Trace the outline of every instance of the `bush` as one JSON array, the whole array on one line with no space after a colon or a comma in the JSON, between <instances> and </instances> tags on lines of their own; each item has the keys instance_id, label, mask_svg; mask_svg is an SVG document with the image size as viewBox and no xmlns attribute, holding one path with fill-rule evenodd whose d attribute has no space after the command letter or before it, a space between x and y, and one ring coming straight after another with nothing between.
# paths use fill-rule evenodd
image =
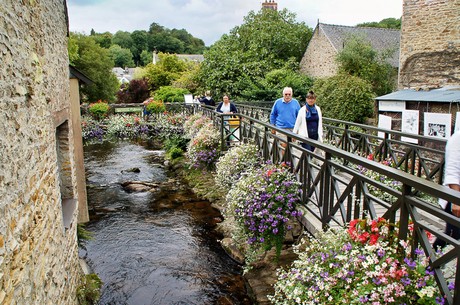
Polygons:
<instances>
[{"instance_id":1,"label":"bush","mask_svg":"<svg viewBox=\"0 0 460 305\"><path fill-rule=\"evenodd\" d=\"M172 160L179 158L183 156L184 152L183 150L177 147L175 147L168 151L167 156Z\"/></svg>"},{"instance_id":2,"label":"bush","mask_svg":"<svg viewBox=\"0 0 460 305\"><path fill-rule=\"evenodd\" d=\"M154 99L157 100L161 100L166 103L184 103L185 101L184 94L188 94L190 93L188 90L180 88L176 88L171 86L163 86L158 89L154 94Z\"/></svg>"},{"instance_id":3,"label":"bush","mask_svg":"<svg viewBox=\"0 0 460 305\"><path fill-rule=\"evenodd\" d=\"M196 169L205 169L210 170L214 169L215 164L219 157L220 139L220 132L214 127L212 122L209 122L202 127L195 136L190 141L187 152L187 156L190 162L192 167Z\"/></svg>"},{"instance_id":4,"label":"bush","mask_svg":"<svg viewBox=\"0 0 460 305\"><path fill-rule=\"evenodd\" d=\"M107 102L104 102L100 100L98 102L90 104L88 110L91 116L97 120L101 120L102 118L106 117L110 107Z\"/></svg>"},{"instance_id":5,"label":"bush","mask_svg":"<svg viewBox=\"0 0 460 305\"><path fill-rule=\"evenodd\" d=\"M146 105L146 110L151 114L155 114L164 113L166 110L166 108L162 100L153 100Z\"/></svg>"},{"instance_id":6,"label":"bush","mask_svg":"<svg viewBox=\"0 0 460 305\"><path fill-rule=\"evenodd\" d=\"M149 92L148 83L146 79L133 79L126 85L122 85L121 89L117 93L117 99L119 103L141 103L146 100L149 96Z\"/></svg>"},{"instance_id":7,"label":"bush","mask_svg":"<svg viewBox=\"0 0 460 305\"><path fill-rule=\"evenodd\" d=\"M100 290L102 286L102 282L96 274L92 273L86 275L82 278L82 282L80 286L77 287L77 297L79 305L97 305L99 301L100 297Z\"/></svg>"},{"instance_id":8,"label":"bush","mask_svg":"<svg viewBox=\"0 0 460 305\"><path fill-rule=\"evenodd\" d=\"M241 144L233 147L224 155L220 157L216 165L216 171L215 182L217 186L223 190L228 192L233 185L239 180L242 174L246 171L252 170L260 165L260 155L257 146L253 144Z\"/></svg>"},{"instance_id":9,"label":"bush","mask_svg":"<svg viewBox=\"0 0 460 305\"><path fill-rule=\"evenodd\" d=\"M375 95L372 90L372 87L370 83L355 76L345 75L339 75L328 78L318 79L312 88L317 96L317 102L322 110L323 116L340 120L349 121L359 123L364 123L366 117L372 117L374 108L373 99Z\"/></svg>"}]
</instances>

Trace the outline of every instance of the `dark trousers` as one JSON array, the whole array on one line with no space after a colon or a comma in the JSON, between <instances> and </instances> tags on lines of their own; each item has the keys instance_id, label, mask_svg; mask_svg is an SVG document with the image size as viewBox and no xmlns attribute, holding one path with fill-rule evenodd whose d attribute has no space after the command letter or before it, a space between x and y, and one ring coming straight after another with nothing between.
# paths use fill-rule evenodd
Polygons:
<instances>
[{"instance_id":1,"label":"dark trousers","mask_svg":"<svg viewBox=\"0 0 460 305\"><path fill-rule=\"evenodd\" d=\"M318 140L319 136L317 132L316 130L316 132L308 130L308 134L310 139L317 140ZM315 149L315 147L310 145L306 143L302 143L301 146L306 149L311 151L312 153Z\"/></svg>"},{"instance_id":2,"label":"dark trousers","mask_svg":"<svg viewBox=\"0 0 460 305\"><path fill-rule=\"evenodd\" d=\"M445 234L448 235L457 240L460 239L460 228L457 227L449 223L446 223L446 225ZM433 244L433 249L436 251L439 247L440 249L445 247L447 243L443 240L439 238L436 238L435 242ZM452 215L452 211L451 204L452 203L448 202L444 210L446 212Z\"/></svg>"}]
</instances>

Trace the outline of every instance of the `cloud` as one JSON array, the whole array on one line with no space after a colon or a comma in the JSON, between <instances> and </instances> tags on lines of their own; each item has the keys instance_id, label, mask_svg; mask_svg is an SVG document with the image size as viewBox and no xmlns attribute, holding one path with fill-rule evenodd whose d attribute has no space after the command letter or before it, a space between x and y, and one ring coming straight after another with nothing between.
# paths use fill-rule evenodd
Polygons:
<instances>
[{"instance_id":1,"label":"cloud","mask_svg":"<svg viewBox=\"0 0 460 305\"><path fill-rule=\"evenodd\" d=\"M68 7L70 27L71 31L88 33L93 29L97 32L109 32L114 33L119 30L131 32L135 30L148 30L150 24L154 22L170 29L185 29L194 36L204 40L205 44L210 45L233 28L243 23L243 19L251 10L259 11L264 0L255 1L241 0L228 1L220 0L157 0L153 1L139 0L81 0L68 0ZM291 12L296 13L298 22L304 22L313 29L316 25L319 18L319 22L343 25L355 25L362 22L379 21L388 17L399 18L402 13L402 2L395 0L323 0L308 3L304 0L278 0L278 9L286 8Z\"/></svg>"}]
</instances>

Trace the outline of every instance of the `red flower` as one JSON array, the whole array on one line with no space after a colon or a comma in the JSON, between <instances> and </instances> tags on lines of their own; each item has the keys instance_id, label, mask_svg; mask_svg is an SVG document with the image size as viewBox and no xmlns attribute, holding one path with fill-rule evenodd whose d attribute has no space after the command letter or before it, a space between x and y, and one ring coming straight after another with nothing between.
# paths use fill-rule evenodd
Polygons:
<instances>
[{"instance_id":1,"label":"red flower","mask_svg":"<svg viewBox=\"0 0 460 305\"><path fill-rule=\"evenodd\" d=\"M374 160L374 158L373 154L369 154L367 157L367 159L372 160Z\"/></svg>"}]
</instances>

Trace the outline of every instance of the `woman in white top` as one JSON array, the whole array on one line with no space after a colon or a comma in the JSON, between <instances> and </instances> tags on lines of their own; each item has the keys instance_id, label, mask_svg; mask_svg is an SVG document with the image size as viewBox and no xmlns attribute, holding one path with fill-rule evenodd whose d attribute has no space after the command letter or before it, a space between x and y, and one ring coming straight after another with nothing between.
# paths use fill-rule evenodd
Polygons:
<instances>
[{"instance_id":1,"label":"woman in white top","mask_svg":"<svg viewBox=\"0 0 460 305\"><path fill-rule=\"evenodd\" d=\"M306 98L306 105L301 108L297 116L293 132L310 139L317 140L321 142L323 138L323 134L322 115L320 107L316 105L316 96L313 91L309 91ZM301 146L313 152L316 148L306 143L302 143Z\"/></svg>"}]
</instances>

